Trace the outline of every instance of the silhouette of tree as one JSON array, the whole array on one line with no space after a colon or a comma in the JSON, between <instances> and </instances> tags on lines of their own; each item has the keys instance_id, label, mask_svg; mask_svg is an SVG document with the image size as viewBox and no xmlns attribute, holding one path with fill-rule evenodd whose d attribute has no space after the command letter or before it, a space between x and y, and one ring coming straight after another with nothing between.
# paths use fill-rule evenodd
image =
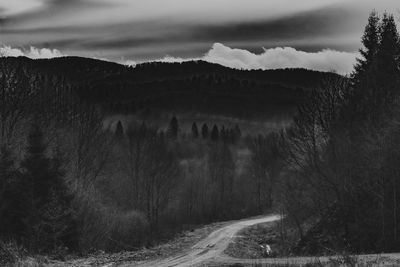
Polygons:
<instances>
[{"instance_id":1,"label":"silhouette of tree","mask_svg":"<svg viewBox=\"0 0 400 267\"><path fill-rule=\"evenodd\" d=\"M364 48L360 49L359 51L362 57L357 59L357 64L355 65L355 69L352 75L352 79L354 87L359 83L361 78L365 75L366 71L369 69L376 54L378 50L379 42L380 39L379 34L379 25L380 19L376 11L372 11L368 19L368 24L366 25L364 33L362 37L362 43Z\"/></svg>"},{"instance_id":2,"label":"silhouette of tree","mask_svg":"<svg viewBox=\"0 0 400 267\"><path fill-rule=\"evenodd\" d=\"M399 48L399 37L393 15L384 13L380 29L380 43L375 58L372 63L370 68L365 76L361 81L360 86L364 94L361 104L364 107L363 112L372 120L379 124L381 121L381 116L390 111L392 104L399 92L400 80L400 75L399 66L397 61L397 57L400 53Z\"/></svg>"},{"instance_id":3,"label":"silhouette of tree","mask_svg":"<svg viewBox=\"0 0 400 267\"><path fill-rule=\"evenodd\" d=\"M169 125L168 132L169 137L173 139L177 139L179 130L179 124L177 118L174 116L171 120Z\"/></svg>"},{"instance_id":4,"label":"silhouette of tree","mask_svg":"<svg viewBox=\"0 0 400 267\"><path fill-rule=\"evenodd\" d=\"M217 125L214 125L211 133L211 140L215 142L218 141L219 137L219 131Z\"/></svg>"},{"instance_id":5,"label":"silhouette of tree","mask_svg":"<svg viewBox=\"0 0 400 267\"><path fill-rule=\"evenodd\" d=\"M115 132L115 136L118 138L121 138L124 134L123 126L122 125L121 121L118 121Z\"/></svg>"},{"instance_id":6,"label":"silhouette of tree","mask_svg":"<svg viewBox=\"0 0 400 267\"><path fill-rule=\"evenodd\" d=\"M198 128L196 123L194 122L192 125L192 137L197 139L199 136Z\"/></svg>"},{"instance_id":7,"label":"silhouette of tree","mask_svg":"<svg viewBox=\"0 0 400 267\"><path fill-rule=\"evenodd\" d=\"M209 131L208 126L205 122L202 127L202 135L203 139L207 139L209 134Z\"/></svg>"}]
</instances>

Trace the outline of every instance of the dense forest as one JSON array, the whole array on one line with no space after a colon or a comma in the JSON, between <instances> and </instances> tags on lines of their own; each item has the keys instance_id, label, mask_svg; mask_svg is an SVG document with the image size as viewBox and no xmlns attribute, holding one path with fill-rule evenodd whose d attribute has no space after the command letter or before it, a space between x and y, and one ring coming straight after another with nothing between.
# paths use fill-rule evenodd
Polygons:
<instances>
[{"instance_id":1,"label":"dense forest","mask_svg":"<svg viewBox=\"0 0 400 267\"><path fill-rule=\"evenodd\" d=\"M265 213L274 209L284 213L289 226L296 230L297 240L290 244L290 251L300 254L326 253L330 251L373 252L393 251L399 247L400 237L400 184L398 180L400 145L399 125L400 41L393 15L385 13L382 17L372 12L362 38L361 57L350 77L298 69L259 71L235 70L204 62L169 63L150 63L131 67L83 58L64 58L44 60L32 60L25 58L0 58L0 256L7 257L4 247L11 243L20 244L34 253L49 253L62 254L71 251L87 252L94 250L120 251L153 245L172 236L186 227L215 221L242 218ZM243 134L245 129L231 121L220 124L193 120L190 129L182 128L178 111L190 109L220 115L255 117L266 112L291 112L294 117L289 127L259 135ZM159 127L150 121L116 121L110 125L103 122L111 114L132 114L146 109L153 109L176 112L167 122L168 127ZM282 229L282 242L288 242Z\"/></svg>"},{"instance_id":2,"label":"dense forest","mask_svg":"<svg viewBox=\"0 0 400 267\"><path fill-rule=\"evenodd\" d=\"M194 121L189 132L183 132L176 117L171 118L168 129L159 129L147 122L124 124L118 121L115 127L105 127L104 122L104 112L101 107L81 98L73 84L64 79L20 65L14 66L7 61L16 62L11 58L3 58L2 62L1 123L1 214L0 234L3 240L13 240L38 253L69 250L76 251L90 251L94 249L113 250L130 249L153 244L174 234L188 225L245 217L265 211L272 206L271 195L268 202L263 201L265 194L260 191L268 186L267 181L256 180L248 182L247 152L249 145L253 143L252 137L243 137L239 125L198 124ZM273 143L268 141L276 135L256 140L267 148ZM259 190L257 197L253 197L253 190Z\"/></svg>"},{"instance_id":3,"label":"dense forest","mask_svg":"<svg viewBox=\"0 0 400 267\"><path fill-rule=\"evenodd\" d=\"M156 62L140 64L133 68L113 63L92 59L73 57L38 60L33 60L26 58L6 58L6 64L11 68L27 68L59 77L73 85L73 89L80 98L88 102L102 106L104 112L111 114L118 113L131 114L139 111L153 109L206 112L210 114L221 114L245 117L286 112L292 113L296 106L302 103L307 91L321 83L327 77L334 77L338 75L301 69L269 70L256 70L248 71L232 69L201 61L197 61L178 63L160 63Z\"/></svg>"}]
</instances>

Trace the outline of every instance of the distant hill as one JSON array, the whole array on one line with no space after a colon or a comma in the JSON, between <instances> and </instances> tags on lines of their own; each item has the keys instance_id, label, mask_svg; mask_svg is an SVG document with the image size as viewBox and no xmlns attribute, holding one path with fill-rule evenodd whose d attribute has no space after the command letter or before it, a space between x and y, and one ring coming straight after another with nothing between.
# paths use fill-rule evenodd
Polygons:
<instances>
[{"instance_id":1,"label":"distant hill","mask_svg":"<svg viewBox=\"0 0 400 267\"><path fill-rule=\"evenodd\" d=\"M110 62L93 59L74 57L68 57L34 60L23 57L17 58L0 58L8 66L12 68L32 69L38 72L52 75L68 81L80 98L88 102L99 105L108 113L132 113L142 109L185 110L242 116L250 116L262 113L273 113L291 110L304 101L307 92L316 87L325 79L337 76L337 74L320 72L303 69L255 70L237 70L202 61L194 61L179 63L166 63L156 62L140 64L135 67L130 67Z\"/></svg>"}]
</instances>

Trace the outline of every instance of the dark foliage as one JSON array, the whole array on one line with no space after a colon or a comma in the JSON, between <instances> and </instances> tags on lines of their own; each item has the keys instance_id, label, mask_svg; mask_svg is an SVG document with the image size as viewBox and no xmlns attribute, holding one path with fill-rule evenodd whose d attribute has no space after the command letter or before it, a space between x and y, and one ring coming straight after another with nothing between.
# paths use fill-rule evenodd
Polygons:
<instances>
[{"instance_id":1,"label":"dark foliage","mask_svg":"<svg viewBox=\"0 0 400 267\"><path fill-rule=\"evenodd\" d=\"M202 135L203 139L207 139L209 134L208 124L207 126L207 124L203 124L201 132L202 132Z\"/></svg>"},{"instance_id":2,"label":"dark foliage","mask_svg":"<svg viewBox=\"0 0 400 267\"><path fill-rule=\"evenodd\" d=\"M23 171L19 186L19 192L25 192L21 197L23 217L19 218L23 223L23 228L22 235L24 242L28 242L31 247L41 250L48 250L55 249L58 245L70 246L72 249L77 243L76 231L74 228L74 223L73 214L71 206L71 198L68 193L63 176L60 159L58 155L53 160L47 157L46 146L43 135L39 125L36 122L32 124L28 139L28 144L25 158L22 162Z\"/></svg>"},{"instance_id":3,"label":"dark foliage","mask_svg":"<svg viewBox=\"0 0 400 267\"><path fill-rule=\"evenodd\" d=\"M174 116L171 120L169 125L168 132L168 136L173 139L177 139L178 137L179 128L179 124L177 118Z\"/></svg>"},{"instance_id":4,"label":"dark foliage","mask_svg":"<svg viewBox=\"0 0 400 267\"><path fill-rule=\"evenodd\" d=\"M40 60L30 60L26 58L7 58L6 65L14 67L20 66L53 75L65 77L74 85L74 90L84 101L99 104L107 111L113 113L130 113L150 108L155 109L180 110L201 111L213 114L223 114L239 116L252 116L265 113L274 114L278 112L292 112L297 105L304 102L305 92L322 81L325 77L335 77L337 74L317 72L301 69L269 70L263 71L259 70L249 71L236 70L201 61L178 63L148 63L139 65L133 68L97 60L74 57Z\"/></svg>"},{"instance_id":5,"label":"dark foliage","mask_svg":"<svg viewBox=\"0 0 400 267\"><path fill-rule=\"evenodd\" d=\"M294 120L293 126L282 134L285 141L283 147L288 165L287 177L283 182L283 199L290 219L297 227L302 238L296 250L308 254L347 250L354 252L370 252L395 251L400 243L399 226L399 192L397 155L398 151L398 122L400 90L400 67L398 57L400 49L399 36L393 16L385 13L381 18L372 12L362 40L365 47L361 52L363 59L359 60L350 83L342 79L328 81L322 90L316 90L309 96L307 104L302 106ZM301 223L312 217L318 221L308 232L304 233Z\"/></svg>"},{"instance_id":6,"label":"dark foliage","mask_svg":"<svg viewBox=\"0 0 400 267\"><path fill-rule=\"evenodd\" d=\"M198 128L196 123L194 122L192 125L192 136L193 138L197 138L199 137L199 133Z\"/></svg>"},{"instance_id":7,"label":"dark foliage","mask_svg":"<svg viewBox=\"0 0 400 267\"><path fill-rule=\"evenodd\" d=\"M119 139L122 137L123 137L124 133L124 128L123 130L122 122L120 121L118 121L115 132L116 137Z\"/></svg>"},{"instance_id":8,"label":"dark foliage","mask_svg":"<svg viewBox=\"0 0 400 267\"><path fill-rule=\"evenodd\" d=\"M23 231L23 223L21 219L24 216L21 204L20 197L23 192L19 190L18 183L20 178L20 174L16 168L15 163L15 159L13 158L11 150L5 146L3 146L0 151L0 204L0 236L4 238L9 239L13 237L22 235Z\"/></svg>"},{"instance_id":9,"label":"dark foliage","mask_svg":"<svg viewBox=\"0 0 400 267\"><path fill-rule=\"evenodd\" d=\"M210 136L212 141L217 142L219 138L219 130L217 125L214 125L211 132L211 136Z\"/></svg>"}]
</instances>

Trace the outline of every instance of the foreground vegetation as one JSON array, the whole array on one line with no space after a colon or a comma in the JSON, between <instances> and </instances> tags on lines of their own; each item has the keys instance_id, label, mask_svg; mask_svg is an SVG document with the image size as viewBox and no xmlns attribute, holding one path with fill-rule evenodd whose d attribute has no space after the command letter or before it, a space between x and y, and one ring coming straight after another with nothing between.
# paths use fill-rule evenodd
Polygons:
<instances>
[{"instance_id":1,"label":"foreground vegetation","mask_svg":"<svg viewBox=\"0 0 400 267\"><path fill-rule=\"evenodd\" d=\"M287 164L281 178L281 203L293 227L297 228L300 242L296 245L294 251L301 254L313 254L344 250L356 253L390 252L398 250L400 244L399 227L399 156L399 100L400 78L399 57L400 51L399 36L393 15L385 14L381 17L372 12L362 39L364 47L361 51L362 58L360 58L350 79L341 79L330 82L310 95L309 103L300 108L292 127L282 132L282 154ZM303 227L312 223L312 228L307 230Z\"/></svg>"}]
</instances>

